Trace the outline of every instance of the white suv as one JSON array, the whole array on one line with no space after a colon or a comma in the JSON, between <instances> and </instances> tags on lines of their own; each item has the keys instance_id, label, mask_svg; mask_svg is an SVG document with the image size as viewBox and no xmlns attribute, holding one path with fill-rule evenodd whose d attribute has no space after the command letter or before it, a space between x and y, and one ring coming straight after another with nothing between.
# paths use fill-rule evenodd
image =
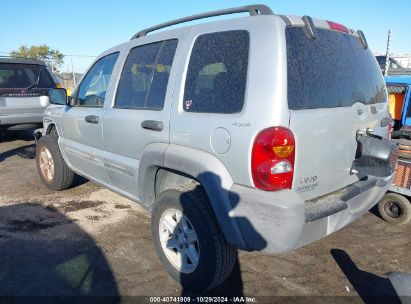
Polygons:
<instances>
[{"instance_id":1,"label":"white suv","mask_svg":"<svg viewBox=\"0 0 411 304\"><path fill-rule=\"evenodd\" d=\"M49 90L60 86L57 79L49 70L43 61L21 58L0 58L0 130L18 130L38 127L42 125L44 111L49 104Z\"/></svg>"},{"instance_id":2,"label":"white suv","mask_svg":"<svg viewBox=\"0 0 411 304\"><path fill-rule=\"evenodd\" d=\"M203 290L212 288L227 278L233 267L236 249L281 253L289 251L334 232L348 224L370 209L384 194L391 180L396 160L396 146L385 139L390 121L387 106L386 88L377 63L362 33L353 31L337 23L309 18L275 15L267 6L253 5L192 16L163 24L138 32L130 41L105 51L94 63L82 80L72 98L67 99L64 89L52 90L51 104L45 112L45 128L37 134L37 162L41 179L50 189L61 190L70 186L75 172L145 206L152 216L152 235L158 253L166 270L188 290ZM187 21L239 12L249 12L249 16L194 25L148 34L159 29Z\"/></svg>"}]
</instances>

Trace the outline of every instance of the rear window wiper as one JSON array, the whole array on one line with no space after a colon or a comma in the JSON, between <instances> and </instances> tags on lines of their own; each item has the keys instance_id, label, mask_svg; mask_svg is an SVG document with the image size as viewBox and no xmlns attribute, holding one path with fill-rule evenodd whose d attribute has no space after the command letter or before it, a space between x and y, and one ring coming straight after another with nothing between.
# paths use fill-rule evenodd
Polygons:
<instances>
[{"instance_id":1,"label":"rear window wiper","mask_svg":"<svg viewBox=\"0 0 411 304\"><path fill-rule=\"evenodd\" d=\"M36 81L32 84L24 89L27 91L28 91L37 86L40 80L40 74L39 72L39 76L38 76Z\"/></svg>"},{"instance_id":2,"label":"rear window wiper","mask_svg":"<svg viewBox=\"0 0 411 304\"><path fill-rule=\"evenodd\" d=\"M24 89L25 91L29 91L30 90L36 86L37 86L38 82L39 81L36 82L29 86Z\"/></svg>"}]
</instances>

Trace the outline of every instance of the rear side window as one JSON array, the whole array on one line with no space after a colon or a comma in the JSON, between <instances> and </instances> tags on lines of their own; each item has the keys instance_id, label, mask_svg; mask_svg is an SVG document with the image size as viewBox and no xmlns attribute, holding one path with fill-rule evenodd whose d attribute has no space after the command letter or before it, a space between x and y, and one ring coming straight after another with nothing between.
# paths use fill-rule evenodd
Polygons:
<instances>
[{"instance_id":1,"label":"rear side window","mask_svg":"<svg viewBox=\"0 0 411 304\"><path fill-rule=\"evenodd\" d=\"M117 108L160 110L163 108L170 73L172 64L177 46L177 40L174 39L136 47L131 50L125 63L117 91L115 106Z\"/></svg>"},{"instance_id":2,"label":"rear side window","mask_svg":"<svg viewBox=\"0 0 411 304\"><path fill-rule=\"evenodd\" d=\"M188 68L184 96L184 110L188 112L213 113L236 113L241 112L244 102L248 63L249 45L249 32L242 30L236 31L229 31L206 34L199 36L194 44Z\"/></svg>"},{"instance_id":3,"label":"rear side window","mask_svg":"<svg viewBox=\"0 0 411 304\"><path fill-rule=\"evenodd\" d=\"M386 92L383 78L377 62L369 49L364 49L359 40L356 36L325 29L316 28L316 39L310 39L305 36L303 27L287 27L286 32L288 75L288 100L289 108L293 110L323 108L348 107L357 102L365 104L373 104L386 101Z\"/></svg>"}]
</instances>

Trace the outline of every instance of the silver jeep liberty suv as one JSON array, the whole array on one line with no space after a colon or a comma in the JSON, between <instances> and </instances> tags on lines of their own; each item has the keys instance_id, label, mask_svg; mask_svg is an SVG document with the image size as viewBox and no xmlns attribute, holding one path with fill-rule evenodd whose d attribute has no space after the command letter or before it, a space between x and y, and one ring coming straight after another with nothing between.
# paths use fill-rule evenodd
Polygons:
<instances>
[{"instance_id":1,"label":"silver jeep liberty suv","mask_svg":"<svg viewBox=\"0 0 411 304\"><path fill-rule=\"evenodd\" d=\"M263 251L275 254L287 252L330 234L349 224L368 210L384 195L391 180L396 160L396 146L385 139L389 131L386 88L378 65L361 31L354 31L334 22L304 17L276 15L265 5L252 5L196 15L161 24L139 32L129 41L106 51L99 56L85 75L72 97L67 98L64 89L54 89L50 95L51 104L44 114L44 129L34 132L37 139L37 163L41 179L49 189L60 190L70 187L75 173L83 176L143 205L151 214L153 241L162 263L171 276L189 290L204 290L212 288L225 280L233 269L237 249L249 251ZM250 16L222 20L159 31L166 27L204 18L245 12Z\"/></svg>"}]
</instances>

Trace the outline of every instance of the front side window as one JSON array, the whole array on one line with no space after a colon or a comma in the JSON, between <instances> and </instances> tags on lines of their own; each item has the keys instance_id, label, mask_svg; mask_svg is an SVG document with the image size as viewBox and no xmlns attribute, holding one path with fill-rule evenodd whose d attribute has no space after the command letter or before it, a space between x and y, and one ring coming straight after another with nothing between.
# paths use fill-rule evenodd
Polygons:
<instances>
[{"instance_id":1,"label":"front side window","mask_svg":"<svg viewBox=\"0 0 411 304\"><path fill-rule=\"evenodd\" d=\"M160 110L163 108L171 68L177 45L177 39L169 40L136 47L131 50L125 63L117 91L115 106L117 108L137 109Z\"/></svg>"},{"instance_id":2,"label":"front side window","mask_svg":"<svg viewBox=\"0 0 411 304\"><path fill-rule=\"evenodd\" d=\"M94 107L103 107L105 99L107 90L114 66L118 57L119 53L114 53L104 57L100 59L93 65L84 78L81 83L75 101L75 106Z\"/></svg>"},{"instance_id":3,"label":"front side window","mask_svg":"<svg viewBox=\"0 0 411 304\"><path fill-rule=\"evenodd\" d=\"M244 103L247 73L248 64L249 42L249 33L244 30L235 30L201 35L197 39L194 45L189 63L185 87L183 109L189 112L212 113L237 113L241 111Z\"/></svg>"}]
</instances>

